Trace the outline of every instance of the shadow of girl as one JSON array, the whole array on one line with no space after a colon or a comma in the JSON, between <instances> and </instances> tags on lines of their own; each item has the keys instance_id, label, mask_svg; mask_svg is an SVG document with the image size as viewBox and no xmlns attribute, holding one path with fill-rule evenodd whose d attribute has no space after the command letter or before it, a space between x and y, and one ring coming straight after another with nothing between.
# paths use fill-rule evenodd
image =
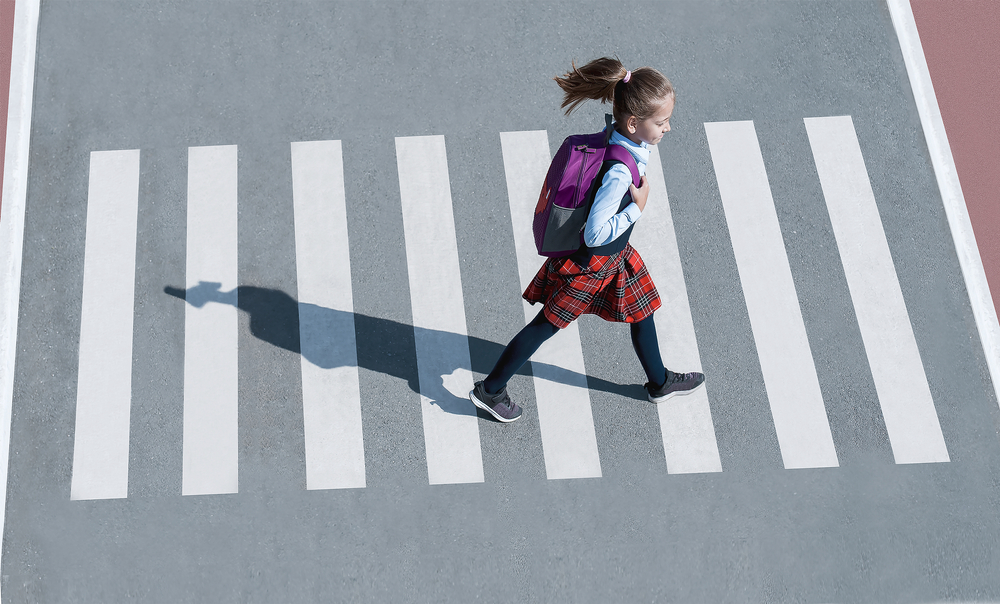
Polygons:
<instances>
[{"instance_id":1,"label":"shadow of girl","mask_svg":"<svg viewBox=\"0 0 1000 604\"><path fill-rule=\"evenodd\" d=\"M420 393L417 362L415 330L413 326L387 319L332 309L308 303L300 303L283 291L255 286L242 286L223 292L220 283L202 281L187 290L167 285L163 291L199 309L210 302L231 305L248 314L250 331L253 336L275 346L301 355L307 361L321 368L333 368L353 365L405 380L414 392ZM433 348L456 350L467 342L473 371L484 374L491 370L505 345L475 337L421 328L421 340L434 343ZM441 375L441 383L430 386L424 396L434 393L434 402L447 411L468 414L468 410L461 411L468 401L464 394L455 392L456 372L471 369L448 361L434 363ZM587 375L588 388L636 398L645 398L640 385L621 385ZM535 363L536 368L548 380L565 383L578 383L579 374L553 365ZM300 334L300 322L313 328L306 334ZM531 364L526 364L518 373L529 376ZM356 353L342 343L355 341Z\"/></svg>"}]
</instances>

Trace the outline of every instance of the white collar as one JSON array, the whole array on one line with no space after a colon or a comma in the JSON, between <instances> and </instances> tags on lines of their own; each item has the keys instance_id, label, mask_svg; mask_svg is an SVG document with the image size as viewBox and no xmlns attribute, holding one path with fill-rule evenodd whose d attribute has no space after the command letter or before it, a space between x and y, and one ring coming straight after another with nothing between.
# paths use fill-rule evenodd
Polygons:
<instances>
[{"instance_id":1,"label":"white collar","mask_svg":"<svg viewBox=\"0 0 1000 604\"><path fill-rule=\"evenodd\" d=\"M648 163L650 152L648 144L644 142L640 143L635 143L614 129L610 138L610 142L619 144L627 149L631 153L638 163L644 164Z\"/></svg>"}]
</instances>

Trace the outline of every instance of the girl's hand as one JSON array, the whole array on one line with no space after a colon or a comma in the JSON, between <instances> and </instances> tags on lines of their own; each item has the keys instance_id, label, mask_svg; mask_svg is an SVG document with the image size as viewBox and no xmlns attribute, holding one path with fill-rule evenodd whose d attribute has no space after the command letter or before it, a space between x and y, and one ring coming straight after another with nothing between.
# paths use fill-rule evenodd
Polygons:
<instances>
[{"instance_id":1,"label":"girl's hand","mask_svg":"<svg viewBox=\"0 0 1000 604\"><path fill-rule=\"evenodd\" d=\"M629 188L633 202L637 205L640 211L644 211L650 188L649 184L645 176L641 176L640 185L637 189L634 184L630 184L630 188Z\"/></svg>"}]
</instances>

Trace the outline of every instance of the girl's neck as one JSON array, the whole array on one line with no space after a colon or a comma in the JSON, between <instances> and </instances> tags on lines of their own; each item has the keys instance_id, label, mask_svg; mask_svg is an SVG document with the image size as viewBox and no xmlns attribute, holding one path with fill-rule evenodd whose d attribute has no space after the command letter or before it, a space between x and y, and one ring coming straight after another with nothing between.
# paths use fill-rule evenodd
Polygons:
<instances>
[{"instance_id":1,"label":"girl's neck","mask_svg":"<svg viewBox=\"0 0 1000 604\"><path fill-rule=\"evenodd\" d=\"M615 123L615 131L632 142L638 146L642 146L642 141L637 139L634 135L629 134L627 131L623 131L621 124Z\"/></svg>"}]
</instances>

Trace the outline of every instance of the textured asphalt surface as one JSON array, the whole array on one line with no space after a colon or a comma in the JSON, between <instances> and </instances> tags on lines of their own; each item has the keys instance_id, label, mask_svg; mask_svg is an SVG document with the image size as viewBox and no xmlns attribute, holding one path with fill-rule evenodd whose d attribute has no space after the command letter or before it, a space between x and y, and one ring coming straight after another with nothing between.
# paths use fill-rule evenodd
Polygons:
<instances>
[{"instance_id":1,"label":"textured asphalt surface","mask_svg":"<svg viewBox=\"0 0 1000 604\"><path fill-rule=\"evenodd\" d=\"M1000 599L998 542L999 414L888 9L880 2L439 3L211 2L41 2L2 581L9 602L437 601L890 602ZM679 92L672 130L660 149L702 360L712 387L712 411L724 472L710 475L667 475L655 408L641 400L643 376L624 329L589 316L580 325L604 478L546 481L530 377L518 376L510 383L527 416L511 426L480 420L485 484L428 486L393 137L445 135L467 318L475 370L483 374L523 321L499 137L502 131L546 129L553 150L567 134L600 130L603 109L594 104L563 118L553 77L577 62L612 53L631 67L651 64L669 75ZM368 486L357 491L305 491L289 142L324 139L343 140ZM184 302L164 289L184 286L187 146L239 146L240 493L181 497ZM141 149L129 498L70 502L89 152L98 150ZM784 470L702 123L728 120L754 120L840 462L839 469ZM802 119L852 115L951 460L945 464L895 465Z\"/></svg>"}]
</instances>

